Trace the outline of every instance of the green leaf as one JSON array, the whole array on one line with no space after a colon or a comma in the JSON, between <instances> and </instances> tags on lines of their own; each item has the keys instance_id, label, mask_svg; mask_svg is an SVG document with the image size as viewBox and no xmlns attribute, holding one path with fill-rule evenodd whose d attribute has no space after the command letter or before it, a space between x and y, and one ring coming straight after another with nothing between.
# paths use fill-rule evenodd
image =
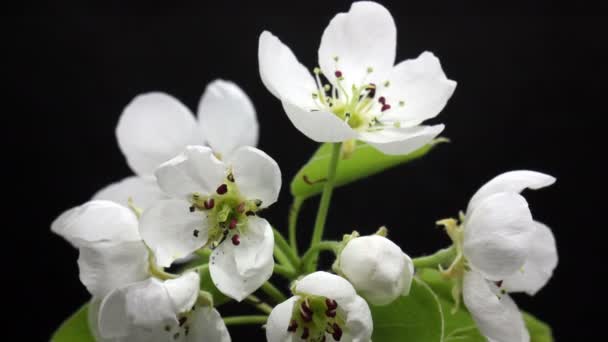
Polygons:
<instances>
[{"instance_id":1,"label":"green leaf","mask_svg":"<svg viewBox=\"0 0 608 342\"><path fill-rule=\"evenodd\" d=\"M369 145L362 142L357 142L355 149L351 157L345 160L340 160L336 175L336 187L341 186L372 175L395 166L408 162L421 157L428 153L438 143L446 141L445 139L436 139L435 141L407 155L386 155ZM323 184L323 180L327 177L327 173L331 154L331 143L326 143L321 145L308 162L301 168L292 181L291 186L291 191L293 196L305 199L318 194L322 192Z\"/></svg>"},{"instance_id":2,"label":"green leaf","mask_svg":"<svg viewBox=\"0 0 608 342\"><path fill-rule=\"evenodd\" d=\"M50 342L71 342L75 341L84 342L96 342L90 331L88 321L88 310L89 304L85 304L76 312L66 320L60 326L53 335Z\"/></svg>"},{"instance_id":3,"label":"green leaf","mask_svg":"<svg viewBox=\"0 0 608 342\"><path fill-rule=\"evenodd\" d=\"M389 305L383 306L370 306L372 313L374 325L374 330L372 338L373 341L391 342L413 341L420 342L430 342L441 341L444 333L443 317L443 313L437 296L428 285L418 279L414 279L409 296L401 297Z\"/></svg>"},{"instance_id":4,"label":"green leaf","mask_svg":"<svg viewBox=\"0 0 608 342\"><path fill-rule=\"evenodd\" d=\"M429 269L418 270L418 276L431 287L438 296L444 314L445 324L445 342L486 342L486 339L481 335L474 322L470 314L462 304L457 312L452 313L454 306L454 302L451 295L451 282L444 279L438 271ZM550 327L524 311L523 316L531 338L531 342L553 342L552 333Z\"/></svg>"}]
</instances>

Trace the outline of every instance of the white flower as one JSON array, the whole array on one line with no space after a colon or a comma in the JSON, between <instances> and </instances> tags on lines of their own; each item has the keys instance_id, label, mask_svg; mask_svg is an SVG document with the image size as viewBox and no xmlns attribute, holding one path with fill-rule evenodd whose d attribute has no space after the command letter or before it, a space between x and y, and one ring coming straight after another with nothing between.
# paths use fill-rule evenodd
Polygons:
<instances>
[{"instance_id":1,"label":"white flower","mask_svg":"<svg viewBox=\"0 0 608 342\"><path fill-rule=\"evenodd\" d=\"M320 142L339 142L354 139L365 141L387 154L406 154L428 143L444 129L443 125L426 126L420 125L423 121L435 117L443 108L455 89L456 82L447 79L437 58L431 52L424 52L417 58L394 65L396 50L396 28L391 14L382 6L373 2L355 2L348 13L340 13L333 18L323 33L318 54L319 68L314 69L315 78L297 59L291 50L267 30L260 35L258 53L260 73L263 82L271 93L281 101L284 109L293 124L310 139ZM323 85L320 77L321 73L332 85Z\"/></svg>"},{"instance_id":2,"label":"white flower","mask_svg":"<svg viewBox=\"0 0 608 342\"><path fill-rule=\"evenodd\" d=\"M390 303L400 296L408 295L414 275L414 269L412 261L395 243L380 235L373 235L353 238L346 245L338 257L338 269L353 285L357 291L373 305L385 305Z\"/></svg>"},{"instance_id":3,"label":"white flower","mask_svg":"<svg viewBox=\"0 0 608 342\"><path fill-rule=\"evenodd\" d=\"M294 289L294 296L274 308L269 317L266 327L266 337L269 342L307 341L321 341L364 342L371 341L373 326L371 312L365 300L357 295L352 285L344 278L325 272L320 271L308 275L296 282Z\"/></svg>"},{"instance_id":4,"label":"white flower","mask_svg":"<svg viewBox=\"0 0 608 342\"><path fill-rule=\"evenodd\" d=\"M126 205L128 199L132 197L137 207L146 208L159 199L166 198L156 184L153 174L156 168L182 151L188 145L208 144L218 155L227 156L240 146L256 146L258 138L258 124L254 108L249 98L235 83L217 79L208 85L198 105L197 120L187 107L170 95L158 92L147 93L135 97L125 108L119 120L116 130L116 134L119 146L127 160L128 164L136 175L128 177L119 182L111 184L98 192L93 198L110 200Z\"/></svg>"},{"instance_id":5,"label":"white flower","mask_svg":"<svg viewBox=\"0 0 608 342\"><path fill-rule=\"evenodd\" d=\"M281 176L279 168L275 161L263 152L253 147L241 147L222 160L218 160L210 148L199 146L189 146L183 153L161 165L156 172L159 185L172 199L158 201L144 212L141 218L140 231L145 242L153 251L159 266L169 267L172 262L206 246L213 248L210 263L210 274L218 289L228 296L240 301L257 289L271 276L274 265L273 255L274 239L272 228L267 221L254 215L257 211L274 203L277 199L281 184Z\"/></svg>"}]
</instances>

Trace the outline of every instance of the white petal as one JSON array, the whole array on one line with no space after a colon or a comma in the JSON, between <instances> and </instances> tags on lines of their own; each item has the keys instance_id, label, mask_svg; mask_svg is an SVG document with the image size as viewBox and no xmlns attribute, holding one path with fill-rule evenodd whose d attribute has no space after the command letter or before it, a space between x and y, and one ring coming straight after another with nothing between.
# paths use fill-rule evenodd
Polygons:
<instances>
[{"instance_id":1,"label":"white petal","mask_svg":"<svg viewBox=\"0 0 608 342\"><path fill-rule=\"evenodd\" d=\"M529 336L521 314L516 305L508 295L498 295L492 290L491 285L485 280L481 274L474 272L466 272L463 284L463 296L464 302L476 322L478 327L482 334L492 341L501 342L529 342Z\"/></svg>"},{"instance_id":2,"label":"white petal","mask_svg":"<svg viewBox=\"0 0 608 342\"><path fill-rule=\"evenodd\" d=\"M229 333L225 324L218 311L210 307L199 307L193 311L190 317L191 323L188 336L187 336L186 341L197 342L230 342L231 340Z\"/></svg>"},{"instance_id":3,"label":"white petal","mask_svg":"<svg viewBox=\"0 0 608 342\"><path fill-rule=\"evenodd\" d=\"M174 310L177 313L182 313L191 309L194 305L197 299L199 293L200 279L198 273L191 271L181 275L181 276L175 279L171 279L164 281L164 285L173 304Z\"/></svg>"},{"instance_id":4,"label":"white petal","mask_svg":"<svg viewBox=\"0 0 608 342\"><path fill-rule=\"evenodd\" d=\"M142 213L140 224L141 235L146 244L152 249L158 265L164 267L169 267L174 260L185 257L207 243L208 237L208 225L206 216L198 211L190 212L188 202L180 200L163 200L157 202L151 207Z\"/></svg>"},{"instance_id":5,"label":"white petal","mask_svg":"<svg viewBox=\"0 0 608 342\"><path fill-rule=\"evenodd\" d=\"M309 138L317 142L339 142L355 138L358 134L348 124L341 120L335 115L325 111L315 110L311 110L291 104L287 101L283 101L283 107L293 125L305 135Z\"/></svg>"},{"instance_id":6,"label":"white petal","mask_svg":"<svg viewBox=\"0 0 608 342\"><path fill-rule=\"evenodd\" d=\"M113 183L105 187L96 193L93 197L94 200L109 200L120 204L124 206L128 206L129 199L133 199L133 203L137 208L145 209L158 200L167 198L166 196L161 190L154 179L148 179L137 176L130 176L118 182Z\"/></svg>"},{"instance_id":7,"label":"white petal","mask_svg":"<svg viewBox=\"0 0 608 342\"><path fill-rule=\"evenodd\" d=\"M532 242L530 248L530 252L523 267L513 275L506 278L501 286L510 292L525 292L531 295L535 295L550 279L558 263L558 257L555 239L550 228L539 222L535 222L536 228L531 238Z\"/></svg>"},{"instance_id":8,"label":"white petal","mask_svg":"<svg viewBox=\"0 0 608 342\"><path fill-rule=\"evenodd\" d=\"M386 127L379 131L367 132L360 132L359 139L373 146L385 154L394 155L402 155L410 153L420 148L429 143L444 130L444 125L440 124L439 125L429 126L408 127L404 128Z\"/></svg>"},{"instance_id":9,"label":"white petal","mask_svg":"<svg viewBox=\"0 0 608 342\"><path fill-rule=\"evenodd\" d=\"M268 31L264 31L260 36L259 41L258 54L260 75L263 83L272 94L280 100L289 102L296 106L309 109L314 108L314 101L311 95L317 91L314 79L306 67L299 62L291 50L276 37Z\"/></svg>"},{"instance_id":10,"label":"white petal","mask_svg":"<svg viewBox=\"0 0 608 342\"><path fill-rule=\"evenodd\" d=\"M371 342L371 338L373 330L373 322L370 309L367 303L363 298L356 296L351 300L341 305L347 315L345 334L343 337L345 341L360 342Z\"/></svg>"},{"instance_id":11,"label":"white petal","mask_svg":"<svg viewBox=\"0 0 608 342\"><path fill-rule=\"evenodd\" d=\"M278 198L282 180L279 166L272 158L262 151L253 147L241 147L234 152L227 163L231 166L234 178L240 192L249 200L258 199L262 201L262 207L267 207L276 202Z\"/></svg>"},{"instance_id":12,"label":"white petal","mask_svg":"<svg viewBox=\"0 0 608 342\"><path fill-rule=\"evenodd\" d=\"M347 280L339 276L323 271L317 271L306 276L296 282L295 292L298 294L306 294L322 296L335 300L339 303L348 302L357 296L354 288Z\"/></svg>"},{"instance_id":13,"label":"white petal","mask_svg":"<svg viewBox=\"0 0 608 342\"><path fill-rule=\"evenodd\" d=\"M294 296L275 306L268 318L266 326L266 337L268 342L291 342L293 334L287 331L290 323L293 312L294 303L298 300L298 296Z\"/></svg>"},{"instance_id":14,"label":"white petal","mask_svg":"<svg viewBox=\"0 0 608 342\"><path fill-rule=\"evenodd\" d=\"M217 153L226 156L240 146L253 146L257 145L259 128L254 107L248 96L235 83L222 80L216 80L208 85L199 103L198 110L198 116L199 124L209 146Z\"/></svg>"},{"instance_id":15,"label":"white petal","mask_svg":"<svg viewBox=\"0 0 608 342\"><path fill-rule=\"evenodd\" d=\"M387 73L394 65L396 49L396 29L394 21L388 10L381 5L373 2L354 2L348 13L339 13L332 19L323 34L318 54L320 66L325 76L333 83L335 82L335 71L340 70L344 78L344 88L350 89L352 85L361 86L364 80L368 83L386 80ZM370 75L367 71L370 67L374 69ZM338 57L338 62L335 61L334 57Z\"/></svg>"},{"instance_id":16,"label":"white petal","mask_svg":"<svg viewBox=\"0 0 608 342\"><path fill-rule=\"evenodd\" d=\"M61 214L51 225L51 230L55 233L63 237L73 245L77 247L90 242L108 241L115 242L136 241L141 240L138 230L138 223L137 218L131 210L116 203L108 201L94 200L68 210Z\"/></svg>"},{"instance_id":17,"label":"white petal","mask_svg":"<svg viewBox=\"0 0 608 342\"><path fill-rule=\"evenodd\" d=\"M177 198L190 199L193 193L206 194L213 193L223 181L226 175L226 169L223 163L217 159L210 148L201 146L188 146L183 153L168 161L162 164L155 172L160 188L168 194Z\"/></svg>"},{"instance_id":18,"label":"white petal","mask_svg":"<svg viewBox=\"0 0 608 342\"><path fill-rule=\"evenodd\" d=\"M115 340L102 338L99 333L98 323L99 315L99 311L101 303L101 299L96 298L92 298L89 303L88 307L87 314L88 325L91 333L95 339L95 341L102 342L116 342Z\"/></svg>"},{"instance_id":19,"label":"white petal","mask_svg":"<svg viewBox=\"0 0 608 342\"><path fill-rule=\"evenodd\" d=\"M476 205L486 197L499 192L512 192L519 193L527 188L535 190L551 185L555 182L555 178L549 175L538 172L525 170L518 170L504 173L497 176L482 186L474 195L471 199L468 206L467 212L473 210Z\"/></svg>"},{"instance_id":20,"label":"white petal","mask_svg":"<svg viewBox=\"0 0 608 342\"><path fill-rule=\"evenodd\" d=\"M147 176L152 175L157 166L181 152L186 145L202 144L204 141L198 130L196 122L192 114L183 104L173 97L167 94L155 92L139 95L133 99L124 110L120 118L116 129L116 133L119 145L131 168L140 176Z\"/></svg>"},{"instance_id":21,"label":"white petal","mask_svg":"<svg viewBox=\"0 0 608 342\"><path fill-rule=\"evenodd\" d=\"M464 224L464 253L472 268L482 273L489 279L499 281L514 273L522 267L528 255L532 235L535 229L531 214L526 201L521 195L514 193L498 193L486 198L476 206L472 213L468 214Z\"/></svg>"},{"instance_id":22,"label":"white petal","mask_svg":"<svg viewBox=\"0 0 608 342\"><path fill-rule=\"evenodd\" d=\"M444 108L456 87L456 82L448 79L442 69L438 58L429 52L424 52L418 58L403 61L394 67L390 76L390 86L382 89L381 95L385 97L387 102L392 106L390 111L382 119L394 119L401 122L402 126L418 125L425 120L435 117ZM403 106L399 105L399 101L403 101Z\"/></svg>"},{"instance_id":23,"label":"white petal","mask_svg":"<svg viewBox=\"0 0 608 342\"><path fill-rule=\"evenodd\" d=\"M211 256L210 271L211 277L215 285L221 292L237 301L241 301L256 290L271 277L274 265L272 255L274 243L274 237L271 228L265 220L250 216L250 229L255 231L241 234L241 243L236 247L230 240L226 240L215 249Z\"/></svg>"},{"instance_id":24,"label":"white petal","mask_svg":"<svg viewBox=\"0 0 608 342\"><path fill-rule=\"evenodd\" d=\"M86 244L80 247L80 252L78 262L80 274L79 275L81 282L85 285L87 289L94 297L103 298L111 291L117 288L148 278L148 254L146 246L141 241L117 242L100 242L92 244Z\"/></svg>"}]
</instances>

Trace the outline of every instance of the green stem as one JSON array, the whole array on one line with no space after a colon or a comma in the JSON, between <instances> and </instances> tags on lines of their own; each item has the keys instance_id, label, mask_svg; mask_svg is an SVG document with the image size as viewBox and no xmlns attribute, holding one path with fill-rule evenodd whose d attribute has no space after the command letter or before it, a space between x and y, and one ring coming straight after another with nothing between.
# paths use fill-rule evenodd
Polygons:
<instances>
[{"instance_id":1,"label":"green stem","mask_svg":"<svg viewBox=\"0 0 608 342\"><path fill-rule=\"evenodd\" d=\"M249 295L249 296L245 298L245 302L251 305L257 309L258 310L266 314L270 314L272 310L272 307L257 297L253 295Z\"/></svg>"},{"instance_id":2,"label":"green stem","mask_svg":"<svg viewBox=\"0 0 608 342\"><path fill-rule=\"evenodd\" d=\"M440 266L445 267L449 266L456 256L457 251L454 245L448 248L442 249L431 255L415 258L413 260L414 266L417 268L434 268L436 269Z\"/></svg>"},{"instance_id":3,"label":"green stem","mask_svg":"<svg viewBox=\"0 0 608 342\"><path fill-rule=\"evenodd\" d=\"M173 274L164 271L164 268L160 267L156 264L155 259L151 250L149 248L148 250L148 262L149 266L148 268L150 275L162 280L173 279L177 278L180 276Z\"/></svg>"},{"instance_id":4,"label":"green stem","mask_svg":"<svg viewBox=\"0 0 608 342\"><path fill-rule=\"evenodd\" d=\"M234 325L247 325L264 324L267 322L268 316L260 315L250 315L246 316L235 316L227 317L223 318L224 322L227 326Z\"/></svg>"},{"instance_id":5,"label":"green stem","mask_svg":"<svg viewBox=\"0 0 608 342\"><path fill-rule=\"evenodd\" d=\"M292 268L282 265L275 264L274 269L274 273L275 273L289 280L292 280L296 278L297 274L296 270Z\"/></svg>"},{"instance_id":6,"label":"green stem","mask_svg":"<svg viewBox=\"0 0 608 342\"><path fill-rule=\"evenodd\" d=\"M289 214L288 223L289 241L292 249L296 255L299 255L297 243L297 236L296 232L298 216L302 205L304 201L304 199L300 197L295 197L292 204Z\"/></svg>"},{"instance_id":7,"label":"green stem","mask_svg":"<svg viewBox=\"0 0 608 342\"><path fill-rule=\"evenodd\" d=\"M277 244L275 244L274 249L274 256L277 261L283 266L284 266L290 269L294 269L288 257L287 256L281 249Z\"/></svg>"},{"instance_id":8,"label":"green stem","mask_svg":"<svg viewBox=\"0 0 608 342\"><path fill-rule=\"evenodd\" d=\"M259 288L271 298L278 303L284 302L287 298L280 290L271 283L267 281Z\"/></svg>"},{"instance_id":9,"label":"green stem","mask_svg":"<svg viewBox=\"0 0 608 342\"><path fill-rule=\"evenodd\" d=\"M298 268L300 261L297 255L287 242L281 233L277 230L273 228L274 235L275 241L275 245L279 247L279 248L288 259L289 261L289 265L293 268Z\"/></svg>"},{"instance_id":10,"label":"green stem","mask_svg":"<svg viewBox=\"0 0 608 342\"><path fill-rule=\"evenodd\" d=\"M326 220L331 200L334 185L335 177L341 150L341 143L334 143L332 147L332 152L328 170L327 180L324 185L323 191L317 213L312 239L310 245L313 246L322 240ZM318 252L312 256L311 262L314 269L316 267L318 256Z\"/></svg>"},{"instance_id":11,"label":"green stem","mask_svg":"<svg viewBox=\"0 0 608 342\"><path fill-rule=\"evenodd\" d=\"M301 267L301 271L306 273L314 271L314 267L312 267L311 263L313 259L317 257L321 251L331 251L335 253L338 246L339 246L339 242L335 241L322 241L310 247L302 257Z\"/></svg>"}]
</instances>

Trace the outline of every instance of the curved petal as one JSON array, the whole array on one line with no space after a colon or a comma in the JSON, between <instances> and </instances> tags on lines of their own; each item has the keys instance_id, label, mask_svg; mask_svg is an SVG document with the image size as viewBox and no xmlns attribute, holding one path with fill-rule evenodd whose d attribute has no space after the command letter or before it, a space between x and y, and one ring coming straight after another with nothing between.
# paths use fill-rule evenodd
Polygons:
<instances>
[{"instance_id":1,"label":"curved petal","mask_svg":"<svg viewBox=\"0 0 608 342\"><path fill-rule=\"evenodd\" d=\"M421 126L405 128L386 127L379 131L367 132L361 132L358 139L366 142L385 154L392 155L402 155L410 153L420 148L429 143L444 130L444 125L440 124L432 126Z\"/></svg>"},{"instance_id":2,"label":"curved petal","mask_svg":"<svg viewBox=\"0 0 608 342\"><path fill-rule=\"evenodd\" d=\"M464 254L473 269L480 272L490 280L499 281L513 274L522 267L529 253L531 240L535 227L531 214L526 201L521 195L514 193L498 193L484 199L465 220L464 237Z\"/></svg>"},{"instance_id":3,"label":"curved petal","mask_svg":"<svg viewBox=\"0 0 608 342\"><path fill-rule=\"evenodd\" d=\"M111 201L95 200L86 203L80 206L67 210L54 220L51 226L51 230L64 238L77 248L87 243L105 241L117 242L136 241L141 240L138 230L138 223L137 218L133 212L129 209Z\"/></svg>"},{"instance_id":4,"label":"curved petal","mask_svg":"<svg viewBox=\"0 0 608 342\"><path fill-rule=\"evenodd\" d=\"M274 307L268 318L266 326L266 337L268 342L292 342L292 334L287 330L290 323L293 312L293 308L298 298L297 296L293 296Z\"/></svg>"},{"instance_id":5,"label":"curved petal","mask_svg":"<svg viewBox=\"0 0 608 342\"><path fill-rule=\"evenodd\" d=\"M508 295L498 295L492 290L491 285L484 279L482 275L475 272L466 272L463 284L463 296L464 302L474 319L478 327L482 334L492 341L501 342L529 342L529 336L522 315L513 301Z\"/></svg>"},{"instance_id":6,"label":"curved petal","mask_svg":"<svg viewBox=\"0 0 608 342\"><path fill-rule=\"evenodd\" d=\"M198 297L199 292L200 280L199 274L193 271L190 271L181 275L177 278L164 281L163 285L164 285L173 304L174 312L181 313L188 311L193 307Z\"/></svg>"},{"instance_id":7,"label":"curved petal","mask_svg":"<svg viewBox=\"0 0 608 342\"><path fill-rule=\"evenodd\" d=\"M317 271L306 276L296 282L295 293L300 294L308 294L312 295L323 296L337 301L339 304L348 302L357 296L354 288L347 280L339 276L323 271Z\"/></svg>"},{"instance_id":8,"label":"curved petal","mask_svg":"<svg viewBox=\"0 0 608 342\"><path fill-rule=\"evenodd\" d=\"M371 342L371 338L373 331L373 321L370 309L367 303L363 298L356 296L350 301L345 303L342 307L347 314L346 321L346 327L345 331L346 333L344 337L346 341L359 342Z\"/></svg>"},{"instance_id":9,"label":"curved petal","mask_svg":"<svg viewBox=\"0 0 608 342\"><path fill-rule=\"evenodd\" d=\"M115 202L125 206L129 206L129 199L132 199L135 206L142 209L145 209L155 202L162 199L166 199L166 195L161 190L154 179L147 179L137 176L130 176L118 182L113 183L99 190L93 197L94 200L107 200Z\"/></svg>"},{"instance_id":10,"label":"curved petal","mask_svg":"<svg viewBox=\"0 0 608 342\"><path fill-rule=\"evenodd\" d=\"M210 148L202 146L187 146L184 152L159 166L155 173L160 187L166 193L174 197L189 200L193 193L206 194L213 193L224 180L226 173L225 165L221 161L217 159L213 152Z\"/></svg>"},{"instance_id":11,"label":"curved petal","mask_svg":"<svg viewBox=\"0 0 608 342\"><path fill-rule=\"evenodd\" d=\"M253 146L257 145L259 127L254 107L248 96L233 82L222 80L216 80L208 85L199 103L198 110L198 115L199 125L203 134L207 139L208 145L217 153L226 156L240 146Z\"/></svg>"},{"instance_id":12,"label":"curved petal","mask_svg":"<svg viewBox=\"0 0 608 342\"><path fill-rule=\"evenodd\" d=\"M293 105L286 101L283 101L283 107L293 125L305 135L309 138L317 142L339 142L355 138L358 134L348 124L341 120L335 115L326 111L314 110L308 110L298 106Z\"/></svg>"},{"instance_id":13,"label":"curved petal","mask_svg":"<svg viewBox=\"0 0 608 342\"><path fill-rule=\"evenodd\" d=\"M95 341L102 342L117 342L112 339L106 339L101 337L99 333L98 323L99 315L99 311L101 303L101 299L97 298L92 298L89 303L87 313L88 326L92 335L95 339Z\"/></svg>"},{"instance_id":14,"label":"curved petal","mask_svg":"<svg viewBox=\"0 0 608 342\"><path fill-rule=\"evenodd\" d=\"M81 246L78 262L80 279L92 296L99 298L104 298L110 291L148 278L148 252L146 246L140 241L120 242L122 243L102 242Z\"/></svg>"},{"instance_id":15,"label":"curved petal","mask_svg":"<svg viewBox=\"0 0 608 342\"><path fill-rule=\"evenodd\" d=\"M262 151L256 148L247 146L240 148L233 153L227 163L231 166L234 178L239 190L249 200L258 199L262 201L262 207L267 207L276 202L278 198L282 181L280 168L276 162L272 158Z\"/></svg>"},{"instance_id":16,"label":"curved petal","mask_svg":"<svg viewBox=\"0 0 608 342\"><path fill-rule=\"evenodd\" d=\"M250 217L249 232L241 234L241 242L237 247L227 240L218 246L211 255L210 270L211 277L215 285L221 292L237 301L241 301L256 290L271 277L274 266L274 261L272 257L274 242L272 230L266 221L255 217Z\"/></svg>"},{"instance_id":17,"label":"curved petal","mask_svg":"<svg viewBox=\"0 0 608 342\"><path fill-rule=\"evenodd\" d=\"M189 330L189 333L186 338L186 341L199 342L203 341L216 342L230 342L231 340L228 330L218 311L210 307L200 307L193 311L190 317L191 323Z\"/></svg>"},{"instance_id":18,"label":"curved petal","mask_svg":"<svg viewBox=\"0 0 608 342\"><path fill-rule=\"evenodd\" d=\"M116 133L120 149L124 154L131 169L140 176L147 176L152 175L157 166L178 154L187 145L203 144L204 140L198 131L196 122L190 111L180 102L170 95L158 92L153 92L140 95L134 98L126 107L122 113L116 128Z\"/></svg>"},{"instance_id":19,"label":"curved petal","mask_svg":"<svg viewBox=\"0 0 608 342\"><path fill-rule=\"evenodd\" d=\"M275 36L268 31L264 31L259 38L258 55L260 75L263 83L270 92L280 100L289 102L299 107L310 109L314 107L314 101L311 95L317 91L315 82L312 76L305 66L299 62L289 47L284 44Z\"/></svg>"},{"instance_id":20,"label":"curved petal","mask_svg":"<svg viewBox=\"0 0 608 342\"><path fill-rule=\"evenodd\" d=\"M410 126L417 125L426 120L437 116L445 106L456 88L456 82L448 79L442 69L439 59L429 52L423 52L418 58L403 61L394 67L390 76L390 86L382 89L381 95L385 97L387 102L392 104L392 108L382 119L393 119L400 122L402 126ZM402 100L403 106L399 105Z\"/></svg>"},{"instance_id":21,"label":"curved petal","mask_svg":"<svg viewBox=\"0 0 608 342\"><path fill-rule=\"evenodd\" d=\"M536 228L531 238L532 242L530 248L530 252L522 269L510 276L504 279L502 286L509 292L525 292L531 295L535 295L550 279L558 263L558 257L555 239L550 228L539 222L535 222Z\"/></svg>"},{"instance_id":22,"label":"curved petal","mask_svg":"<svg viewBox=\"0 0 608 342\"><path fill-rule=\"evenodd\" d=\"M344 88L350 89L352 85L361 86L365 79L367 83L385 81L387 74L394 65L396 50L396 28L393 18L386 8L377 3L364 1L353 3L348 13L338 13L330 22L322 36L318 54L320 66L324 74L335 85L336 79L334 74L336 70L341 71L344 78ZM368 68L372 68L373 72L368 74ZM334 61L337 56L338 62Z\"/></svg>"},{"instance_id":23,"label":"curved petal","mask_svg":"<svg viewBox=\"0 0 608 342\"><path fill-rule=\"evenodd\" d=\"M190 212L190 203L180 200L163 200L157 202L143 213L140 220L140 227L141 235L146 244L152 249L158 265L164 267L169 267L174 260L185 257L206 244L208 239L208 228L207 217L199 211Z\"/></svg>"},{"instance_id":24,"label":"curved petal","mask_svg":"<svg viewBox=\"0 0 608 342\"><path fill-rule=\"evenodd\" d=\"M519 193L527 188L535 190L552 185L556 179L549 175L538 172L525 170L514 171L506 172L495 177L482 186L474 195L469 202L467 212L473 210L476 205L485 198L493 194L501 192L510 192Z\"/></svg>"}]
</instances>

